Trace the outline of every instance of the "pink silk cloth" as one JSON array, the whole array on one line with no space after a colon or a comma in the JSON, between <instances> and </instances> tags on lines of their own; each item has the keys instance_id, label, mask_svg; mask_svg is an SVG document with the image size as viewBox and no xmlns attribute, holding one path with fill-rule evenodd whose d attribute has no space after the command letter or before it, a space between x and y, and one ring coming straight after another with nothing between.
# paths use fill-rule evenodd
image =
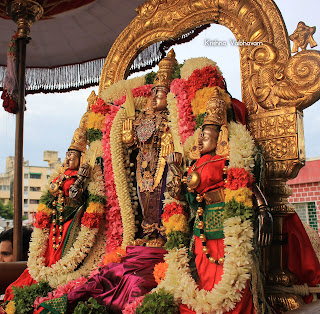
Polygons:
<instances>
[{"instance_id":1,"label":"pink silk cloth","mask_svg":"<svg viewBox=\"0 0 320 314\"><path fill-rule=\"evenodd\" d=\"M107 308L108 312L115 313L121 313L127 303L132 303L134 299L147 293L157 286L153 274L154 266L159 263L164 261L163 256L167 253L166 249L137 246L128 246L126 250L127 252L121 263L109 263L101 269L100 273L89 279L87 283L75 289L67 295L68 299L68 313L71 313L79 301L84 301L92 297L96 299L100 304L104 304Z\"/></svg>"}]
</instances>

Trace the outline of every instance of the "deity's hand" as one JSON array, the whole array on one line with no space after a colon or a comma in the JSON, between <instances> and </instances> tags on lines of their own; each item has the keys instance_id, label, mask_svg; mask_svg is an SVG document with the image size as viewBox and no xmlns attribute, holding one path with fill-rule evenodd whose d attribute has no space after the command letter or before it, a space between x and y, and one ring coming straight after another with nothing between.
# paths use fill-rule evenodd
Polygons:
<instances>
[{"instance_id":1,"label":"deity's hand","mask_svg":"<svg viewBox=\"0 0 320 314\"><path fill-rule=\"evenodd\" d=\"M181 167L182 163L182 154L178 152L171 152L173 153L169 153L167 157L167 161L168 165L174 176L182 176L182 172L183 172Z\"/></svg>"},{"instance_id":2,"label":"deity's hand","mask_svg":"<svg viewBox=\"0 0 320 314\"><path fill-rule=\"evenodd\" d=\"M178 200L182 200L184 199L182 191L182 187L181 178L176 176L174 176L171 181L167 183L167 190L170 196Z\"/></svg>"},{"instance_id":3,"label":"deity's hand","mask_svg":"<svg viewBox=\"0 0 320 314\"><path fill-rule=\"evenodd\" d=\"M79 200L83 192L82 185L77 179L73 185L72 184L69 190L69 198L76 201L77 200Z\"/></svg>"},{"instance_id":4,"label":"deity's hand","mask_svg":"<svg viewBox=\"0 0 320 314\"><path fill-rule=\"evenodd\" d=\"M259 211L257 219L257 225L258 223L257 230L257 242L258 246L262 247L270 245L272 240L273 226L273 219L269 209L266 205L261 205L263 206L259 206Z\"/></svg>"},{"instance_id":5,"label":"deity's hand","mask_svg":"<svg viewBox=\"0 0 320 314\"><path fill-rule=\"evenodd\" d=\"M89 177L90 167L88 163L83 163L80 167L77 173L79 177L80 176L86 178L88 178Z\"/></svg>"},{"instance_id":6,"label":"deity's hand","mask_svg":"<svg viewBox=\"0 0 320 314\"><path fill-rule=\"evenodd\" d=\"M133 128L132 124L132 120L131 119L127 119L123 122L122 139L123 143L128 144L133 144L134 140Z\"/></svg>"}]
</instances>

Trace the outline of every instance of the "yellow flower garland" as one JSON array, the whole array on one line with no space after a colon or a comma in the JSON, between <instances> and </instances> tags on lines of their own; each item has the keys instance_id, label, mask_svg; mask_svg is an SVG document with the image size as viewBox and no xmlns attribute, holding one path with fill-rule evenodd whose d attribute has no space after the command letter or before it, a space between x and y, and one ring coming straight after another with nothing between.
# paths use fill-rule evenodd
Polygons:
<instances>
[{"instance_id":1,"label":"yellow flower garland","mask_svg":"<svg viewBox=\"0 0 320 314\"><path fill-rule=\"evenodd\" d=\"M224 190L225 192L225 202L227 203L231 201L234 199L239 203L241 203L245 205L246 207L250 207L251 208L253 206L252 201L252 192L249 188L245 187L234 190L232 190L228 188Z\"/></svg>"},{"instance_id":2,"label":"yellow flower garland","mask_svg":"<svg viewBox=\"0 0 320 314\"><path fill-rule=\"evenodd\" d=\"M105 116L100 113L90 112L88 119L87 126L88 129L92 129L91 128L102 130L104 126L104 124Z\"/></svg>"},{"instance_id":3,"label":"yellow flower garland","mask_svg":"<svg viewBox=\"0 0 320 314\"><path fill-rule=\"evenodd\" d=\"M167 222L165 221L163 221L163 225L165 226L166 230L166 234L167 234L173 231L180 231L184 233L185 233L188 231L187 224L187 219L185 215L179 214L174 214L176 215L172 215Z\"/></svg>"}]
</instances>

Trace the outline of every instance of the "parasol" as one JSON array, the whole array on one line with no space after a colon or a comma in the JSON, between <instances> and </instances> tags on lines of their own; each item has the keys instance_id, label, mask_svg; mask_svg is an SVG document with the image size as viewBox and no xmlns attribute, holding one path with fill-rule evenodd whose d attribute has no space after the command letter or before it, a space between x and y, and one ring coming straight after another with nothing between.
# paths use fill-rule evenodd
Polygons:
<instances>
[{"instance_id":1,"label":"parasol","mask_svg":"<svg viewBox=\"0 0 320 314\"><path fill-rule=\"evenodd\" d=\"M23 134L25 99L25 93L52 92L67 91L84 88L98 84L100 73L106 56L114 41L121 32L135 16L135 9L144 0L120 0L116 1L102 0L6 0L0 3L0 26L1 30L0 43L0 90L3 90L3 82L6 73L7 53L8 44L17 27L14 22L18 24L17 54L18 94L17 98L18 110L16 118L15 163L14 192L14 253L16 260L21 260L21 231L23 186L22 178L23 156ZM32 24L31 39L29 36L30 28ZM26 47L29 42L28 51Z\"/></svg>"}]
</instances>

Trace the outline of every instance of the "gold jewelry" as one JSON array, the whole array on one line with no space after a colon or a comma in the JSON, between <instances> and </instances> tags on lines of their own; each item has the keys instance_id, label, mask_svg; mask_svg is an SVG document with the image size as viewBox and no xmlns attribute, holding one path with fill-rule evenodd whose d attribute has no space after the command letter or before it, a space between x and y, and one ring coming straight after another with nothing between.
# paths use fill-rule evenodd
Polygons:
<instances>
[{"instance_id":1,"label":"gold jewelry","mask_svg":"<svg viewBox=\"0 0 320 314\"><path fill-rule=\"evenodd\" d=\"M171 49L168 53L166 57L161 60L158 65L159 69L154 80L153 87L157 87L159 86L166 87L169 91L172 80L172 77L174 70L175 65L177 65L177 61L175 58L175 53L173 49Z\"/></svg>"}]
</instances>

